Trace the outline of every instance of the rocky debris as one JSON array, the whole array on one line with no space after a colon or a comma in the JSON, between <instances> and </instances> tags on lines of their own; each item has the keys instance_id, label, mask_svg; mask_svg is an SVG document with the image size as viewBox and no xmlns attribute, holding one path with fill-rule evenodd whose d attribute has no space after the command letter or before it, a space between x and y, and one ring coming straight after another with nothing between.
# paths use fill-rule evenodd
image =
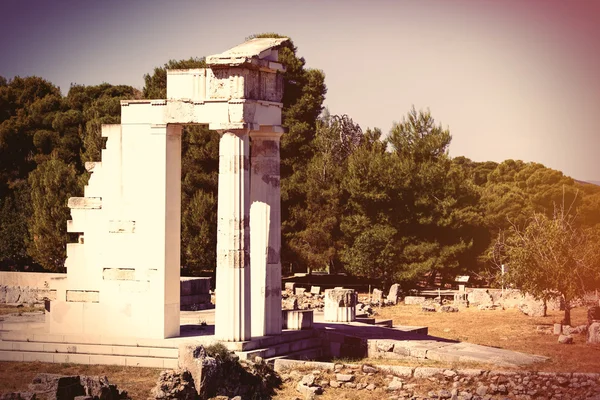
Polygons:
<instances>
[{"instance_id":1,"label":"rocky debris","mask_svg":"<svg viewBox=\"0 0 600 400\"><path fill-rule=\"evenodd\" d=\"M288 288L282 292L282 309L287 310L297 310L318 309L322 309L324 306L324 295L308 292L303 288L299 288L295 287L294 291ZM286 282L286 287L289 285Z\"/></svg>"},{"instance_id":2,"label":"rocky debris","mask_svg":"<svg viewBox=\"0 0 600 400\"><path fill-rule=\"evenodd\" d=\"M573 337L569 335L565 335L561 334L558 338L558 343L561 344L573 344Z\"/></svg>"},{"instance_id":3,"label":"rocky debris","mask_svg":"<svg viewBox=\"0 0 600 400\"><path fill-rule=\"evenodd\" d=\"M450 305L443 305L437 310L440 312L444 312L449 313L458 312L459 310L458 308Z\"/></svg>"},{"instance_id":4,"label":"rocky debris","mask_svg":"<svg viewBox=\"0 0 600 400\"><path fill-rule=\"evenodd\" d=\"M592 344L596 344L600 343L600 322L594 322L588 327L587 343Z\"/></svg>"},{"instance_id":5,"label":"rocky debris","mask_svg":"<svg viewBox=\"0 0 600 400\"><path fill-rule=\"evenodd\" d=\"M563 325L562 328L562 333L566 335L581 334L586 333L588 329L587 325L581 325L576 327L572 327L568 325Z\"/></svg>"},{"instance_id":6,"label":"rocky debris","mask_svg":"<svg viewBox=\"0 0 600 400\"><path fill-rule=\"evenodd\" d=\"M182 369L172 370L162 371L159 377L156 385L151 391L151 398L158 400L168 399L195 400L197 396L196 389L192 375L189 371Z\"/></svg>"},{"instance_id":7,"label":"rocky debris","mask_svg":"<svg viewBox=\"0 0 600 400\"><path fill-rule=\"evenodd\" d=\"M356 307L356 314L357 316L363 314L365 314L369 316L375 315L376 313L371 305L359 302Z\"/></svg>"},{"instance_id":8,"label":"rocky debris","mask_svg":"<svg viewBox=\"0 0 600 400\"><path fill-rule=\"evenodd\" d=\"M399 399L410 398L414 400L435 399L470 400L491 400L520 399L526 400L543 399L600 399L600 374L592 373L557 373L522 371L492 371L468 369L452 369L417 367L403 367L409 369L409 373L400 376L392 371L398 366L382 366L366 372L363 365L320 363L297 361L293 364L282 364L287 372L286 376L291 376L292 365L305 369L322 368L322 373L311 372L324 382L330 397L335 398L335 391L339 388L379 392L378 398ZM354 378L350 383L338 379L339 375L349 375ZM291 383L299 386L305 375L299 374ZM357 398L367 398L373 394L356 394ZM276 361L275 367L278 371L283 372Z\"/></svg>"},{"instance_id":9,"label":"rocky debris","mask_svg":"<svg viewBox=\"0 0 600 400\"><path fill-rule=\"evenodd\" d=\"M494 304L494 300L492 296L489 291L490 290L484 289L472 289L467 295L467 299L469 304L473 305L490 304Z\"/></svg>"},{"instance_id":10,"label":"rocky debris","mask_svg":"<svg viewBox=\"0 0 600 400\"><path fill-rule=\"evenodd\" d=\"M218 367L217 360L213 357L209 357L203 345L184 344L179 347L179 359L178 363L180 368L188 371L191 375L195 390L201 398L205 398L212 393L216 393L216 387L214 386L215 378L218 374Z\"/></svg>"},{"instance_id":11,"label":"rocky debris","mask_svg":"<svg viewBox=\"0 0 600 400\"><path fill-rule=\"evenodd\" d=\"M436 312L437 310L435 304L425 303L421 305L421 310L425 312Z\"/></svg>"},{"instance_id":12,"label":"rocky debris","mask_svg":"<svg viewBox=\"0 0 600 400\"><path fill-rule=\"evenodd\" d=\"M188 376L191 377L191 381L194 385L194 396L200 399L206 399L218 396L232 397L239 396L244 399L263 398L269 398L274 394L274 389L280 386L281 380L269 365L260 357L255 357L254 361L246 360L239 360L239 357L231 352L221 342L205 347L199 345L184 345L180 346L179 363L180 367L190 368L192 370L182 369L187 375L181 375L180 382L189 381ZM159 400L164 397L155 397ZM187 395L187 390L182 396Z\"/></svg>"},{"instance_id":13,"label":"rocky debris","mask_svg":"<svg viewBox=\"0 0 600 400\"><path fill-rule=\"evenodd\" d=\"M315 382L316 378L314 372L303 376L296 386L296 390L301 393L306 400L310 400L314 399L316 395L321 394L323 391L322 387ZM320 371L315 371L319 374L320 374Z\"/></svg>"},{"instance_id":14,"label":"rocky debris","mask_svg":"<svg viewBox=\"0 0 600 400\"><path fill-rule=\"evenodd\" d=\"M294 292L296 283L292 282L286 282L284 286L284 289L287 291Z\"/></svg>"},{"instance_id":15,"label":"rocky debris","mask_svg":"<svg viewBox=\"0 0 600 400\"><path fill-rule=\"evenodd\" d=\"M69 400L78 398L96 400L110 400L129 399L125 391L119 392L116 385L111 385L105 376L67 376L56 374L41 373L35 376L32 382L29 386L29 392L25 392L0 395L0 399L34 399L38 398L64 400Z\"/></svg>"},{"instance_id":16,"label":"rocky debris","mask_svg":"<svg viewBox=\"0 0 600 400\"><path fill-rule=\"evenodd\" d=\"M547 308L543 301L530 300L530 301L519 304L518 309L526 315L534 317L541 317L546 316L546 310Z\"/></svg>"},{"instance_id":17,"label":"rocky debris","mask_svg":"<svg viewBox=\"0 0 600 400\"><path fill-rule=\"evenodd\" d=\"M391 383L390 381L387 387L388 392L389 391L394 391L402 389L404 385L404 382L400 379L397 377L393 377Z\"/></svg>"}]
</instances>

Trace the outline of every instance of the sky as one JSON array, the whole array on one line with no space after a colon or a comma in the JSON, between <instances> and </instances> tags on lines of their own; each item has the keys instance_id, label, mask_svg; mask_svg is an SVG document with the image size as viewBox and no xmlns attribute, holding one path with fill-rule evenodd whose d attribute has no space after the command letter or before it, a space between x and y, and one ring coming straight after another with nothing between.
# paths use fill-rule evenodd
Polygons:
<instances>
[{"instance_id":1,"label":"sky","mask_svg":"<svg viewBox=\"0 0 600 400\"><path fill-rule=\"evenodd\" d=\"M332 114L347 114L364 129L378 127L386 134L413 107L430 110L434 119L451 132L450 156L465 156L476 161L515 159L538 162L581 180L600 180L600 0L305 0L203 0L3 0L0 6L0 75L6 77L38 75L54 83L66 94L72 83L93 85L105 82L143 88L143 75L172 59L200 57L223 52L256 33L275 32L291 38L309 67L324 70L328 89L325 104Z\"/></svg>"}]
</instances>

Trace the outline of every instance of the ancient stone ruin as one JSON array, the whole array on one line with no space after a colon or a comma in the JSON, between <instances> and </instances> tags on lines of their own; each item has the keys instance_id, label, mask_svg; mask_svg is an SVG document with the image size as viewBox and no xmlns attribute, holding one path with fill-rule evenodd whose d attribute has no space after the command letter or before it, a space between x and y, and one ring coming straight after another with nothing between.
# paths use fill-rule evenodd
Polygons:
<instances>
[{"instance_id":1,"label":"ancient stone ruin","mask_svg":"<svg viewBox=\"0 0 600 400\"><path fill-rule=\"evenodd\" d=\"M207 57L207 68L167 71L167 99L121 101L121 125L102 125L102 136L108 139L99 162L87 163L86 168L92 174L83 196L69 199L72 217L68 224L68 232L79 233L79 242L67 244L67 276L56 285L56 300L51 302L49 313L50 334L84 334L162 338L178 336L180 332L181 137L183 124L204 124L221 135L219 153L216 336L223 341L243 341L255 336L276 335L281 332L281 302L279 148L283 88L281 72L285 69L278 61L278 47L288 39L256 38L223 53Z\"/></svg>"}]
</instances>

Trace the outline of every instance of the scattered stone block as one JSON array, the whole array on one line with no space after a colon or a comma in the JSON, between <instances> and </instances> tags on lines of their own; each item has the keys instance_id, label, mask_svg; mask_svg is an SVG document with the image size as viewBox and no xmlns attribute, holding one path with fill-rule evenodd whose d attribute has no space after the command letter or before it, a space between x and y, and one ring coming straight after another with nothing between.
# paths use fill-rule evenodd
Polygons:
<instances>
[{"instance_id":1,"label":"scattered stone block","mask_svg":"<svg viewBox=\"0 0 600 400\"><path fill-rule=\"evenodd\" d=\"M390 288L387 297L388 302L390 302L395 305L398 303L399 293L400 288L399 284L393 284Z\"/></svg>"},{"instance_id":2,"label":"scattered stone block","mask_svg":"<svg viewBox=\"0 0 600 400\"><path fill-rule=\"evenodd\" d=\"M388 383L387 390L390 391L394 391L401 390L404 384L404 382L398 378L396 377L395 376L389 384Z\"/></svg>"},{"instance_id":3,"label":"scattered stone block","mask_svg":"<svg viewBox=\"0 0 600 400\"><path fill-rule=\"evenodd\" d=\"M561 334L558 339L558 343L561 344L573 344L573 338L569 335L563 335Z\"/></svg>"},{"instance_id":4,"label":"scattered stone block","mask_svg":"<svg viewBox=\"0 0 600 400\"><path fill-rule=\"evenodd\" d=\"M470 304L475 304L473 305L482 304L493 304L494 302L493 298L487 289L474 289L468 293L467 298Z\"/></svg>"},{"instance_id":5,"label":"scattered stone block","mask_svg":"<svg viewBox=\"0 0 600 400\"><path fill-rule=\"evenodd\" d=\"M355 320L357 296L353 289L335 288L337 289L329 289L325 290L324 320L330 322L350 322Z\"/></svg>"},{"instance_id":6,"label":"scattered stone block","mask_svg":"<svg viewBox=\"0 0 600 400\"><path fill-rule=\"evenodd\" d=\"M371 299L372 303L378 304L382 304L383 293L381 290L377 289L373 289L372 295Z\"/></svg>"},{"instance_id":7,"label":"scattered stone block","mask_svg":"<svg viewBox=\"0 0 600 400\"><path fill-rule=\"evenodd\" d=\"M169 389L164 391L175 390L170 385L176 382L189 386L188 381L188 375L183 375L182 371L186 371L190 376L194 393L204 399L208 394L216 391L214 385L214 378L217 374L218 365L215 359L207 355L203 345L183 344L179 347L178 365L180 370L171 374L163 375L162 372L155 390L159 395L159 384L163 383ZM182 395L187 396L188 389L182 390Z\"/></svg>"},{"instance_id":8,"label":"scattered stone block","mask_svg":"<svg viewBox=\"0 0 600 400\"><path fill-rule=\"evenodd\" d=\"M523 303L519 304L518 309L526 315L534 317L542 317L546 315L546 307L543 302L544 301L531 299L530 301Z\"/></svg>"},{"instance_id":9,"label":"scattered stone block","mask_svg":"<svg viewBox=\"0 0 600 400\"><path fill-rule=\"evenodd\" d=\"M553 330L553 334L556 335L561 335L562 333L562 324L554 324Z\"/></svg>"},{"instance_id":10,"label":"scattered stone block","mask_svg":"<svg viewBox=\"0 0 600 400\"><path fill-rule=\"evenodd\" d=\"M350 374L343 374L339 373L337 374L336 375L336 380L339 382L351 382L354 380L354 376Z\"/></svg>"},{"instance_id":11,"label":"scattered stone block","mask_svg":"<svg viewBox=\"0 0 600 400\"><path fill-rule=\"evenodd\" d=\"M600 322L594 322L589 326L588 330L587 343L592 344L596 344L600 343Z\"/></svg>"},{"instance_id":12,"label":"scattered stone block","mask_svg":"<svg viewBox=\"0 0 600 400\"><path fill-rule=\"evenodd\" d=\"M450 305L444 305L440 307L438 311L440 312L451 313L457 312L459 311L458 308Z\"/></svg>"},{"instance_id":13,"label":"scattered stone block","mask_svg":"<svg viewBox=\"0 0 600 400\"><path fill-rule=\"evenodd\" d=\"M85 395L85 392L80 380L80 376L64 376L56 374L50 374L42 373L35 376L32 382L29 386L29 391L36 393L43 393L51 397L59 399L65 399Z\"/></svg>"},{"instance_id":14,"label":"scattered stone block","mask_svg":"<svg viewBox=\"0 0 600 400\"><path fill-rule=\"evenodd\" d=\"M157 399L169 399L196 400L197 394L192 375L188 370L180 369L175 370L167 370L161 372L156 385L151 391L152 398Z\"/></svg>"},{"instance_id":15,"label":"scattered stone block","mask_svg":"<svg viewBox=\"0 0 600 400\"><path fill-rule=\"evenodd\" d=\"M314 319L314 310L282 310L282 318L283 324L282 329L299 330L312 328Z\"/></svg>"},{"instance_id":16,"label":"scattered stone block","mask_svg":"<svg viewBox=\"0 0 600 400\"><path fill-rule=\"evenodd\" d=\"M422 311L427 312L436 312L436 307L434 305L428 304L422 304L422 308L421 306Z\"/></svg>"},{"instance_id":17,"label":"scattered stone block","mask_svg":"<svg viewBox=\"0 0 600 400\"><path fill-rule=\"evenodd\" d=\"M319 295L321 291L321 287L319 286L311 286L311 288L310 293L314 295Z\"/></svg>"},{"instance_id":18,"label":"scattered stone block","mask_svg":"<svg viewBox=\"0 0 600 400\"><path fill-rule=\"evenodd\" d=\"M304 294L306 290L307 289L303 288L298 287L296 288L295 289L295 294L296 296L300 296L304 295Z\"/></svg>"},{"instance_id":19,"label":"scattered stone block","mask_svg":"<svg viewBox=\"0 0 600 400\"><path fill-rule=\"evenodd\" d=\"M296 283L292 282L286 282L284 286L285 290L288 290L294 292Z\"/></svg>"}]
</instances>

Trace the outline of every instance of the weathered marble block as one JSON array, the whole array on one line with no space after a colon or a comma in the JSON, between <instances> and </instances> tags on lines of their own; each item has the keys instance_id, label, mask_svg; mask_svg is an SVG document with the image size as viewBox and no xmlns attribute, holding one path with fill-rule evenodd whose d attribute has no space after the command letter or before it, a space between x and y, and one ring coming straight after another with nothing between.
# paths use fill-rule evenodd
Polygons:
<instances>
[{"instance_id":1,"label":"weathered marble block","mask_svg":"<svg viewBox=\"0 0 600 400\"><path fill-rule=\"evenodd\" d=\"M308 329L312 328L314 319L314 310L282 310L282 329L299 330L304 329Z\"/></svg>"},{"instance_id":2,"label":"weathered marble block","mask_svg":"<svg viewBox=\"0 0 600 400\"><path fill-rule=\"evenodd\" d=\"M324 319L329 322L350 322L355 320L357 299L357 295L353 289L334 288L336 289L325 289L325 296Z\"/></svg>"}]
</instances>

